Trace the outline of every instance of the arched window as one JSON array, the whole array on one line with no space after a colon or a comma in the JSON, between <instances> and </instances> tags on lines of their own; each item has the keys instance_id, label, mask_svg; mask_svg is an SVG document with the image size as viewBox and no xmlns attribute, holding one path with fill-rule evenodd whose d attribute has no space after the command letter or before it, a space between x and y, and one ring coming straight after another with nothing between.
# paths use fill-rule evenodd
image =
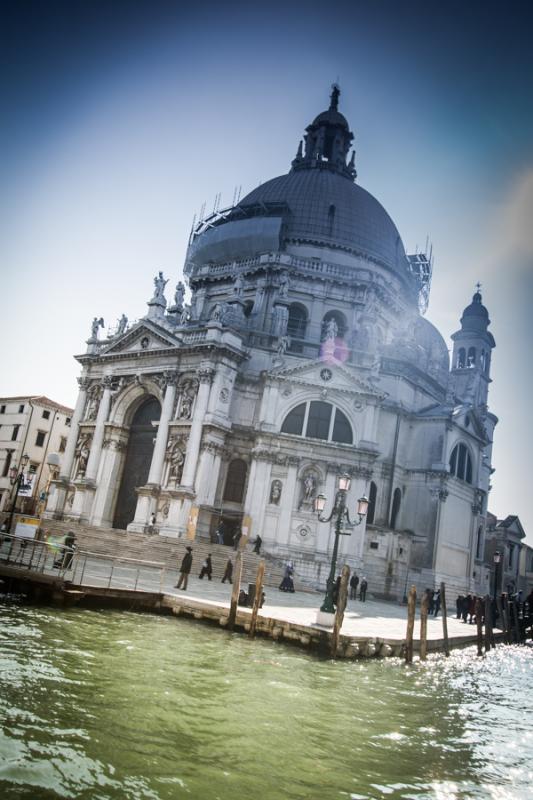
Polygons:
<instances>
[{"instance_id":1,"label":"arched window","mask_svg":"<svg viewBox=\"0 0 533 800\"><path fill-rule=\"evenodd\" d=\"M451 474L460 479L465 481L470 484L472 483L472 459L465 444L461 443L454 447L450 457L449 465Z\"/></svg>"},{"instance_id":2,"label":"arched window","mask_svg":"<svg viewBox=\"0 0 533 800\"><path fill-rule=\"evenodd\" d=\"M467 364L468 367L474 367L476 363L476 348L474 347L470 347L468 351Z\"/></svg>"},{"instance_id":3,"label":"arched window","mask_svg":"<svg viewBox=\"0 0 533 800\"><path fill-rule=\"evenodd\" d=\"M240 503L243 501L247 472L247 463L240 459L236 459L231 461L228 467L223 499L232 502Z\"/></svg>"},{"instance_id":4,"label":"arched window","mask_svg":"<svg viewBox=\"0 0 533 800\"><path fill-rule=\"evenodd\" d=\"M370 524L374 523L376 505L377 495L377 488L376 484L372 481L369 487L369 503L367 513L367 523Z\"/></svg>"},{"instance_id":5,"label":"arched window","mask_svg":"<svg viewBox=\"0 0 533 800\"><path fill-rule=\"evenodd\" d=\"M341 312L334 310L326 313L322 321L321 332L321 340L323 341L327 338L331 338L328 334L331 326L335 332L335 338L344 338L346 333L347 326L345 317ZM334 325L330 324L334 321Z\"/></svg>"},{"instance_id":6,"label":"arched window","mask_svg":"<svg viewBox=\"0 0 533 800\"><path fill-rule=\"evenodd\" d=\"M391 512L390 525L391 529L395 529L397 522L401 504L401 488L396 488L393 495L392 509Z\"/></svg>"},{"instance_id":7,"label":"arched window","mask_svg":"<svg viewBox=\"0 0 533 800\"><path fill-rule=\"evenodd\" d=\"M243 307L243 313L246 318L248 318L251 314L254 304L252 300L247 300L249 301L246 301Z\"/></svg>"},{"instance_id":8,"label":"arched window","mask_svg":"<svg viewBox=\"0 0 533 800\"><path fill-rule=\"evenodd\" d=\"M457 362L456 367L459 368L464 368L466 364L466 353L465 348L460 348L458 352Z\"/></svg>"},{"instance_id":9,"label":"arched window","mask_svg":"<svg viewBox=\"0 0 533 800\"><path fill-rule=\"evenodd\" d=\"M307 311L304 306L297 304L291 304L289 308L289 314L287 326L287 334L292 338L303 339L305 338L307 323Z\"/></svg>"},{"instance_id":10,"label":"arched window","mask_svg":"<svg viewBox=\"0 0 533 800\"><path fill-rule=\"evenodd\" d=\"M287 415L281 427L281 432L310 438L347 444L353 444L353 434L351 424L344 413L330 404L320 401L308 401L297 406Z\"/></svg>"}]
</instances>

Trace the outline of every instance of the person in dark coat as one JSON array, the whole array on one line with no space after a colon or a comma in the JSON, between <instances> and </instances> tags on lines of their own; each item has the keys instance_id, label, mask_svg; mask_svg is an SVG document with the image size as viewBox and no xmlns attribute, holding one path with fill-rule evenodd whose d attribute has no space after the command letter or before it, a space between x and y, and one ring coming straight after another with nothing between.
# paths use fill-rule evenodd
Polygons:
<instances>
[{"instance_id":1,"label":"person in dark coat","mask_svg":"<svg viewBox=\"0 0 533 800\"><path fill-rule=\"evenodd\" d=\"M434 607L434 617L437 617L440 610L441 603L441 599L440 590L436 590L434 593L433 597Z\"/></svg>"},{"instance_id":2,"label":"person in dark coat","mask_svg":"<svg viewBox=\"0 0 533 800\"><path fill-rule=\"evenodd\" d=\"M253 553L260 554L260 552L262 544L262 539L258 534L257 536L254 543Z\"/></svg>"},{"instance_id":3,"label":"person in dark coat","mask_svg":"<svg viewBox=\"0 0 533 800\"><path fill-rule=\"evenodd\" d=\"M70 530L65 538L63 546L64 554L62 563L62 567L66 570L70 568L76 548L76 539L75 534Z\"/></svg>"},{"instance_id":4,"label":"person in dark coat","mask_svg":"<svg viewBox=\"0 0 533 800\"><path fill-rule=\"evenodd\" d=\"M233 564L231 558L228 558L226 565L224 574L221 581L223 583L227 581L232 585Z\"/></svg>"},{"instance_id":5,"label":"person in dark coat","mask_svg":"<svg viewBox=\"0 0 533 800\"><path fill-rule=\"evenodd\" d=\"M279 587L280 591L295 593L294 584L292 576L294 572L294 568L292 563L290 560L286 565L283 579Z\"/></svg>"},{"instance_id":6,"label":"person in dark coat","mask_svg":"<svg viewBox=\"0 0 533 800\"><path fill-rule=\"evenodd\" d=\"M462 595L458 595L456 599L456 619L460 619L462 615L462 611L464 598Z\"/></svg>"},{"instance_id":7,"label":"person in dark coat","mask_svg":"<svg viewBox=\"0 0 533 800\"><path fill-rule=\"evenodd\" d=\"M463 598L462 609L462 620L465 624L467 621L470 604L472 600L472 596L470 594Z\"/></svg>"},{"instance_id":8,"label":"person in dark coat","mask_svg":"<svg viewBox=\"0 0 533 800\"><path fill-rule=\"evenodd\" d=\"M238 551L242 534L240 527L236 527L233 537L233 547L234 551Z\"/></svg>"},{"instance_id":9,"label":"person in dark coat","mask_svg":"<svg viewBox=\"0 0 533 800\"><path fill-rule=\"evenodd\" d=\"M212 579L212 567L211 554L208 554L207 558L204 561L202 565L201 571L199 575L199 579L203 579L206 574L210 582Z\"/></svg>"},{"instance_id":10,"label":"person in dark coat","mask_svg":"<svg viewBox=\"0 0 533 800\"><path fill-rule=\"evenodd\" d=\"M350 579L350 599L356 600L357 596L357 590L359 583L359 578L355 572Z\"/></svg>"},{"instance_id":11,"label":"person in dark coat","mask_svg":"<svg viewBox=\"0 0 533 800\"><path fill-rule=\"evenodd\" d=\"M360 583L359 598L362 602L366 602L366 595L368 584L366 577L363 577Z\"/></svg>"},{"instance_id":12,"label":"person in dark coat","mask_svg":"<svg viewBox=\"0 0 533 800\"><path fill-rule=\"evenodd\" d=\"M177 584L174 588L183 588L183 590L187 590L188 578L191 571L193 558L192 557L192 552L193 552L191 547L187 547L185 556L183 558L180 568L180 576Z\"/></svg>"}]
</instances>

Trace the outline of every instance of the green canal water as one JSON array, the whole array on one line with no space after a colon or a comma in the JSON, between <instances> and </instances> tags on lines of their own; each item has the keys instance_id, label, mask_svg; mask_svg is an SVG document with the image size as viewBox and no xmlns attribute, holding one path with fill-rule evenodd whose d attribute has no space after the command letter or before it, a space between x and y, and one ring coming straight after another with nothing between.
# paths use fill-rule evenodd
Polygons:
<instances>
[{"instance_id":1,"label":"green canal water","mask_svg":"<svg viewBox=\"0 0 533 800\"><path fill-rule=\"evenodd\" d=\"M533 798L533 734L531 729L533 652L529 647L501 647L480 660L470 650L407 668L398 661L331 662L285 646L177 619L127 613L29 607L0 601L0 796L3 800L51 798L169 800L177 797L204 800L319 800L377 798Z\"/></svg>"}]
</instances>

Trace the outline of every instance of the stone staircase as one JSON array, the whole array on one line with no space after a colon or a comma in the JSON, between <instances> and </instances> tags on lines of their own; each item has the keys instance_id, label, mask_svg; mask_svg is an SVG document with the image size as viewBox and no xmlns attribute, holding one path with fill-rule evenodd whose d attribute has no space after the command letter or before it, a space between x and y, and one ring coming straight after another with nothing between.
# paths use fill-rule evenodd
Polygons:
<instances>
[{"instance_id":1,"label":"stone staircase","mask_svg":"<svg viewBox=\"0 0 533 800\"><path fill-rule=\"evenodd\" d=\"M42 520L43 539L48 533L65 533L72 530L76 536L78 549L112 558L121 557L138 560L162 563L168 568L177 570L188 546L193 547L193 565L191 574L197 576L207 554L211 552L214 580L221 580L229 556L234 563L236 554L231 547L198 540L192 541L161 536L157 534L136 533L118 529L101 528L73 522L52 520ZM259 556L253 553L250 545L243 549L243 569L241 582L246 589L247 583L255 583L257 569L261 559L265 558L265 570L264 585L278 587L283 577L284 567L277 559L272 558L266 553ZM309 591L311 589L295 580L295 586L297 590Z\"/></svg>"}]
</instances>

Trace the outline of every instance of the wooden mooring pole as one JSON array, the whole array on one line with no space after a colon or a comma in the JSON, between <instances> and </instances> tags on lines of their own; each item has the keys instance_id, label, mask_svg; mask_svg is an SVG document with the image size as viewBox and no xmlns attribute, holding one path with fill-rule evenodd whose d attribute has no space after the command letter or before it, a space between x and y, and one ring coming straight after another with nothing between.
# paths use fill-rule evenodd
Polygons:
<instances>
[{"instance_id":1,"label":"wooden mooring pole","mask_svg":"<svg viewBox=\"0 0 533 800\"><path fill-rule=\"evenodd\" d=\"M261 602L263 587L263 583L265 568L265 561L261 560L258 567L256 578L254 599L250 624L249 636L254 638L256 629L258 612Z\"/></svg>"},{"instance_id":2,"label":"wooden mooring pole","mask_svg":"<svg viewBox=\"0 0 533 800\"><path fill-rule=\"evenodd\" d=\"M442 615L443 636L444 648L444 652L447 657L450 655L449 640L448 634L447 617L447 611L445 591L445 583L441 581L440 588L440 592Z\"/></svg>"},{"instance_id":3,"label":"wooden mooring pole","mask_svg":"<svg viewBox=\"0 0 533 800\"><path fill-rule=\"evenodd\" d=\"M475 607L476 624L477 632L477 644L478 656L483 656L483 631L482 626L483 608L483 604L481 598L477 596Z\"/></svg>"},{"instance_id":4,"label":"wooden mooring pole","mask_svg":"<svg viewBox=\"0 0 533 800\"><path fill-rule=\"evenodd\" d=\"M331 654L332 658L336 658L337 654L340 631L342 626L347 601L348 587L348 583L350 575L350 570L348 565L344 565L341 572L341 579L333 628L331 639Z\"/></svg>"},{"instance_id":5,"label":"wooden mooring pole","mask_svg":"<svg viewBox=\"0 0 533 800\"><path fill-rule=\"evenodd\" d=\"M407 626L405 646L405 660L407 664L412 663L413 657L413 638L415 621L416 607L416 587L413 585L410 590L408 595L407 612Z\"/></svg>"},{"instance_id":6,"label":"wooden mooring pole","mask_svg":"<svg viewBox=\"0 0 533 800\"><path fill-rule=\"evenodd\" d=\"M485 653L489 652L491 648L492 630L491 622L492 614L491 600L489 595L486 595L484 599L485 628Z\"/></svg>"},{"instance_id":7,"label":"wooden mooring pole","mask_svg":"<svg viewBox=\"0 0 533 800\"><path fill-rule=\"evenodd\" d=\"M233 582L230 609L227 626L228 630L233 630L235 624L237 613L238 601L240 589L242 570L242 553L239 549L236 556L233 577L234 578Z\"/></svg>"},{"instance_id":8,"label":"wooden mooring pole","mask_svg":"<svg viewBox=\"0 0 533 800\"><path fill-rule=\"evenodd\" d=\"M510 608L509 604L508 595L504 593L503 598L503 614L504 624L505 640L507 644L512 644L512 636L510 618Z\"/></svg>"},{"instance_id":9,"label":"wooden mooring pole","mask_svg":"<svg viewBox=\"0 0 533 800\"><path fill-rule=\"evenodd\" d=\"M430 590L426 588L422 599L420 613L420 660L426 660L427 652L427 623L430 598Z\"/></svg>"}]
</instances>

